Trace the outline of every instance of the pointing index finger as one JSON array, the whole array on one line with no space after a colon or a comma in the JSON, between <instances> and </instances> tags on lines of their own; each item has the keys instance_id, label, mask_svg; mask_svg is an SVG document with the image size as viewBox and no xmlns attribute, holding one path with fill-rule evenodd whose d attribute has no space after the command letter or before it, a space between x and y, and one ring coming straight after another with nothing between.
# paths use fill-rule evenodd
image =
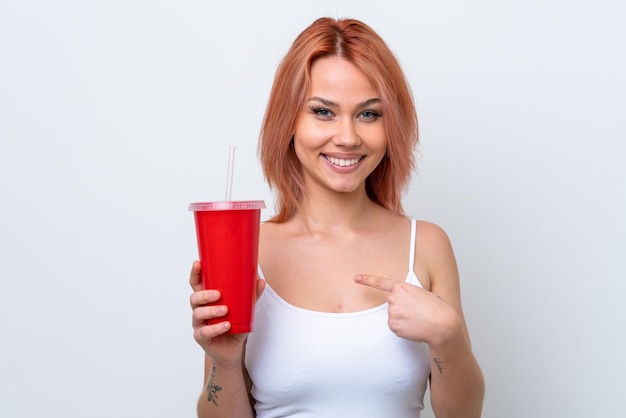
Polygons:
<instances>
[{"instance_id":1,"label":"pointing index finger","mask_svg":"<svg viewBox=\"0 0 626 418\"><path fill-rule=\"evenodd\" d=\"M354 278L355 282L364 285L380 290L388 292L391 292L393 286L396 281L388 278L359 274Z\"/></svg>"}]
</instances>

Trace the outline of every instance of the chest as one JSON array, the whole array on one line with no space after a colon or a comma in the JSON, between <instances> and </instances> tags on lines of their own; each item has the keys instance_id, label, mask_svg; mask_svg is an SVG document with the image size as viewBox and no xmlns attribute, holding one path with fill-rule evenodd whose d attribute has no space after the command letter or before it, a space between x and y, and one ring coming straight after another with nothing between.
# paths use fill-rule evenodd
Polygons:
<instances>
[{"instance_id":1,"label":"chest","mask_svg":"<svg viewBox=\"0 0 626 418\"><path fill-rule=\"evenodd\" d=\"M266 280L281 297L291 304L306 309L327 312L350 312L368 309L386 302L387 293L354 283L354 277L359 273L405 281L409 270L410 237L400 233L398 237L391 235L368 239L364 237L346 238L332 242L325 240L285 240L269 249L261 252L260 263Z\"/></svg>"}]
</instances>

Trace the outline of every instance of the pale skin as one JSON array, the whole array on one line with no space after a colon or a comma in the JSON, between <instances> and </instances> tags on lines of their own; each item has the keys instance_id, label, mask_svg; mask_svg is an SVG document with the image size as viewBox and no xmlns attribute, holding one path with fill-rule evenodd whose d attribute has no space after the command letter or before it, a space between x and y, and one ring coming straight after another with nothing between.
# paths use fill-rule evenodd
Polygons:
<instances>
[{"instance_id":1,"label":"pale skin","mask_svg":"<svg viewBox=\"0 0 626 418\"><path fill-rule=\"evenodd\" d=\"M312 83L305 103L298 116L294 138L295 151L301 163L305 184L302 206L295 216L284 224L266 223L261 226L259 261L268 284L289 303L306 309L329 312L347 312L363 310L388 302L389 327L399 337L429 344L431 360L431 403L437 418L473 418L481 415L484 386L482 374L472 352L461 305L459 277L450 241L442 229L430 223L418 222L414 270L423 288L406 283L410 230L410 222L406 217L393 213L370 201L365 192L365 180L385 154L387 143L384 132L384 117L376 89L353 65L337 57L316 60L311 70ZM243 364L246 334L224 334L230 326L227 322L207 326L206 320L224 316L226 307L207 304L219 301L219 292L201 289L199 263L194 262L191 274L194 337L206 353L205 388L198 402L198 417L255 417L250 396L251 385ZM267 282L258 279L257 295L261 294Z\"/></svg>"}]
</instances>

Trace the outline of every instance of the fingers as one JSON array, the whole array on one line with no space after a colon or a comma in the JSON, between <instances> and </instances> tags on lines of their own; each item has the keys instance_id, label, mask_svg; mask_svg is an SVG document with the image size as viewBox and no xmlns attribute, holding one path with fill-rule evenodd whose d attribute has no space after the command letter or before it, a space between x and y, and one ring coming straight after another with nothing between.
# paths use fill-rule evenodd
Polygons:
<instances>
[{"instance_id":1,"label":"fingers","mask_svg":"<svg viewBox=\"0 0 626 418\"><path fill-rule=\"evenodd\" d=\"M256 286L256 300L258 300L261 296L265 288L266 283L265 280L261 279L257 279Z\"/></svg>"},{"instance_id":2,"label":"fingers","mask_svg":"<svg viewBox=\"0 0 626 418\"><path fill-rule=\"evenodd\" d=\"M210 322L227 314L228 308L224 305L209 305L219 300L221 296L219 291L215 290L201 290L193 293L190 298L190 303L193 309L192 316L192 326L194 330L194 339L203 346L208 343L211 339L223 334L229 330L232 325L227 321L211 324Z\"/></svg>"},{"instance_id":3,"label":"fingers","mask_svg":"<svg viewBox=\"0 0 626 418\"><path fill-rule=\"evenodd\" d=\"M392 291L394 285L398 283L397 281L388 278L359 274L354 278L355 282L364 285L380 290L388 292Z\"/></svg>"},{"instance_id":4,"label":"fingers","mask_svg":"<svg viewBox=\"0 0 626 418\"><path fill-rule=\"evenodd\" d=\"M194 291L202 290L201 265L199 261L193 261L192 268L190 273L190 277L189 281L190 285Z\"/></svg>"},{"instance_id":5,"label":"fingers","mask_svg":"<svg viewBox=\"0 0 626 418\"><path fill-rule=\"evenodd\" d=\"M200 290L194 292L190 297L190 304L193 310L192 315L192 321L194 328L201 326L209 320L227 315L227 307L223 305L215 305L214 303L218 301L221 297L219 290Z\"/></svg>"},{"instance_id":6,"label":"fingers","mask_svg":"<svg viewBox=\"0 0 626 418\"><path fill-rule=\"evenodd\" d=\"M201 346L206 348L211 342L215 338L225 333L230 329L231 325L229 321L225 321L212 325L206 325L194 327L194 338Z\"/></svg>"},{"instance_id":7,"label":"fingers","mask_svg":"<svg viewBox=\"0 0 626 418\"><path fill-rule=\"evenodd\" d=\"M226 315L228 311L227 307L223 305L211 305L207 306L199 306L193 309L192 318L192 324L194 328L200 327L207 324L209 320L222 317Z\"/></svg>"},{"instance_id":8,"label":"fingers","mask_svg":"<svg viewBox=\"0 0 626 418\"><path fill-rule=\"evenodd\" d=\"M198 290L192 293L190 297L190 304L193 309L198 306L205 305L213 303L217 301L221 298L221 293L217 290L212 289L208 290Z\"/></svg>"}]
</instances>

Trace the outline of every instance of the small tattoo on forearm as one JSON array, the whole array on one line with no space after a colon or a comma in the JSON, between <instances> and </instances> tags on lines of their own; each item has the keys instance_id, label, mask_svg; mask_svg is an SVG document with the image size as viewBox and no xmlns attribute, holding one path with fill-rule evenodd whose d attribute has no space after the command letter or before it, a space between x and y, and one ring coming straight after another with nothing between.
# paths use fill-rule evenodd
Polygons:
<instances>
[{"instance_id":1,"label":"small tattoo on forearm","mask_svg":"<svg viewBox=\"0 0 626 418\"><path fill-rule=\"evenodd\" d=\"M216 385L214 381L215 377L215 370L216 370L215 366L212 366L209 379L207 384L206 389L208 396L207 400L217 406L217 398L218 400L217 392L221 391L223 387Z\"/></svg>"},{"instance_id":2,"label":"small tattoo on forearm","mask_svg":"<svg viewBox=\"0 0 626 418\"><path fill-rule=\"evenodd\" d=\"M440 374L444 374L443 373L442 361L438 358L433 358L433 361L436 365Z\"/></svg>"}]
</instances>

